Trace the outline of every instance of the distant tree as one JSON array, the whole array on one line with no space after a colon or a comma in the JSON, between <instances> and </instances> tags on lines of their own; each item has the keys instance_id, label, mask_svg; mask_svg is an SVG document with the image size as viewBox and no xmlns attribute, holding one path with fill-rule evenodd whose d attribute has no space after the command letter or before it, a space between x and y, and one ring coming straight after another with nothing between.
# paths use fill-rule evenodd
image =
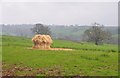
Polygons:
<instances>
[{"instance_id":1,"label":"distant tree","mask_svg":"<svg viewBox=\"0 0 120 78\"><path fill-rule=\"evenodd\" d=\"M39 24L39 23L35 25L32 29L33 33L38 34L44 34L51 35L51 32L49 27L47 26L42 25L44 24Z\"/></svg>"},{"instance_id":2,"label":"distant tree","mask_svg":"<svg viewBox=\"0 0 120 78\"><path fill-rule=\"evenodd\" d=\"M87 41L91 41L95 43L97 45L102 43L106 40L109 40L111 37L111 33L108 31L103 30L103 25L97 24L99 23L94 23L92 27L86 30L84 33L87 37Z\"/></svg>"}]
</instances>

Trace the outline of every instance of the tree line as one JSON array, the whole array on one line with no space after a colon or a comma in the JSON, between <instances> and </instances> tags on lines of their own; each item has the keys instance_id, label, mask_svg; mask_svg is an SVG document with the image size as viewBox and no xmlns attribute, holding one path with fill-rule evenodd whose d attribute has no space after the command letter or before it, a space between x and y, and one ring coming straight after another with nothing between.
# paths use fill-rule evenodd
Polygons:
<instances>
[{"instance_id":1,"label":"tree line","mask_svg":"<svg viewBox=\"0 0 120 78\"><path fill-rule=\"evenodd\" d=\"M97 23L95 23L91 26L93 27L91 27L84 32L84 35L85 41L92 42L96 43L94 44L96 45L103 44L106 40L110 40L112 38L112 34L108 31L106 31L104 30L104 26ZM34 24L36 25L31 29L34 34L44 34L51 35L51 31L49 27L39 23L38 24Z\"/></svg>"}]
</instances>

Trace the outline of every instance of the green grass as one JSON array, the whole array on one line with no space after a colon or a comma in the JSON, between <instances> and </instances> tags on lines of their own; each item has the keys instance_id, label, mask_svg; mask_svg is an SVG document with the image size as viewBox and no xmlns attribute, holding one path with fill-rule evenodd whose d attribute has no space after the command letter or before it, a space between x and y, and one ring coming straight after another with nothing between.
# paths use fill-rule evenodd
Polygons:
<instances>
[{"instance_id":1,"label":"green grass","mask_svg":"<svg viewBox=\"0 0 120 78\"><path fill-rule=\"evenodd\" d=\"M31 39L24 38L20 37L7 36L3 36L2 39L2 60L5 65L3 68L3 70L8 70L15 64L16 66L23 67L27 66L28 67L33 68L33 70L29 72L30 71L17 71L13 74L18 75L24 74L22 75L30 74L35 72L37 71L35 70L40 68L42 71L42 73L40 72L37 73L36 76L59 76L57 75L64 76L73 76L77 75L94 76L117 76L118 74L118 46L116 45L112 45L108 44L100 45L97 46L91 43L87 43L85 42L81 43L77 43L69 41L61 40L54 40L53 43L52 47L69 48L75 49L72 51L49 51L37 50L33 50L27 49L27 48L32 46L32 42Z\"/></svg>"}]
</instances>

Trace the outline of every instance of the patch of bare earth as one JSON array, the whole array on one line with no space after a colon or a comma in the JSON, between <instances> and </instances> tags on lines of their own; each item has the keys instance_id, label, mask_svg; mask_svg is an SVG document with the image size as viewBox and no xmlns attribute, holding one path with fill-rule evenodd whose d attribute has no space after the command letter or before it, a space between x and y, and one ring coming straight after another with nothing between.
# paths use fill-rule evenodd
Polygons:
<instances>
[{"instance_id":1,"label":"patch of bare earth","mask_svg":"<svg viewBox=\"0 0 120 78\"><path fill-rule=\"evenodd\" d=\"M24 66L24 67L16 64L10 65L8 65L4 63L2 66L2 70L3 68L2 72L2 76L35 76L39 73L40 74L44 73L44 70L42 68L36 69L26 66Z\"/></svg>"},{"instance_id":2,"label":"patch of bare earth","mask_svg":"<svg viewBox=\"0 0 120 78\"><path fill-rule=\"evenodd\" d=\"M2 69L3 67L2 74L3 78L5 76L37 76L41 75L48 76L57 76L61 75L62 72L60 67L59 66L55 66L51 68L33 68L26 66L24 66L24 67L19 64L8 65L4 63L2 66L3 66Z\"/></svg>"}]
</instances>

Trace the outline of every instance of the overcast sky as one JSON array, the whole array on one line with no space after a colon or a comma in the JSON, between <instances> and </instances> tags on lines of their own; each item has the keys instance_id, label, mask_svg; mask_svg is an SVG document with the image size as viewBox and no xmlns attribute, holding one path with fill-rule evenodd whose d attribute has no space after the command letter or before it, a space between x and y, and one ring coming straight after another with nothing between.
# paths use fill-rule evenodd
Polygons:
<instances>
[{"instance_id":1,"label":"overcast sky","mask_svg":"<svg viewBox=\"0 0 120 78\"><path fill-rule=\"evenodd\" d=\"M1 13L2 18L0 22L0 23L9 24L21 24L25 23L30 24L36 23L51 24L64 24L68 25L72 24L89 25L92 23L97 22L104 25L111 26L117 26L118 24L118 3L116 2L3 2L1 6L2 6L1 11L2 15Z\"/></svg>"}]
</instances>

